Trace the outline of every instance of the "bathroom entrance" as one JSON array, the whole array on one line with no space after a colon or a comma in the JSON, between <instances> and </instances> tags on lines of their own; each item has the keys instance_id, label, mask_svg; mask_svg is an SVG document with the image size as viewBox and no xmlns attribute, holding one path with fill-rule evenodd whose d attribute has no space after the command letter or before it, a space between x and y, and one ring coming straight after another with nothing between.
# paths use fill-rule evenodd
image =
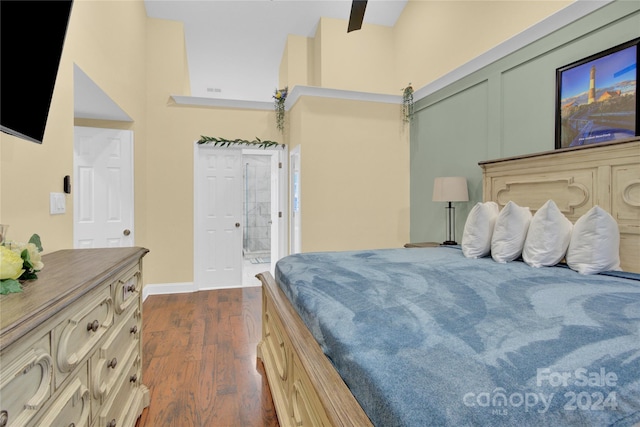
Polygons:
<instances>
[{"instance_id":1,"label":"bathroom entrance","mask_svg":"<svg viewBox=\"0 0 640 427\"><path fill-rule=\"evenodd\" d=\"M242 156L244 189L243 212L243 223L244 227L242 247L243 259L243 283L250 283L256 280L254 275L271 269L273 244L277 245L277 230L274 230L274 223L277 219L279 214L274 178L278 176L278 158L271 152L260 150L249 150L245 149Z\"/></svg>"},{"instance_id":2,"label":"bathroom entrance","mask_svg":"<svg viewBox=\"0 0 640 427\"><path fill-rule=\"evenodd\" d=\"M283 146L260 149L217 147L205 144L194 144L194 289L198 290L261 285L255 274L267 271L273 272L276 261L287 253L286 241L288 222L284 211L288 200L286 182L288 151Z\"/></svg>"}]
</instances>

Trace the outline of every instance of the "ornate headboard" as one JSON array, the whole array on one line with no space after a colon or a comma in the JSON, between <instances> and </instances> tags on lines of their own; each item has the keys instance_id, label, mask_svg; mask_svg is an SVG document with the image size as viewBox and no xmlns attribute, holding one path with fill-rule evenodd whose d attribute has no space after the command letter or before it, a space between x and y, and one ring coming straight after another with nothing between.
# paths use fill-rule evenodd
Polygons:
<instances>
[{"instance_id":1,"label":"ornate headboard","mask_svg":"<svg viewBox=\"0 0 640 427\"><path fill-rule=\"evenodd\" d=\"M479 163L483 170L483 201L493 200L502 208L510 199L521 206L528 206L533 213L551 198L572 223L596 204L609 212L618 222L620 234L620 257L623 270L640 273L640 137L632 139L589 146L562 149L528 155L481 162Z\"/></svg>"}]
</instances>

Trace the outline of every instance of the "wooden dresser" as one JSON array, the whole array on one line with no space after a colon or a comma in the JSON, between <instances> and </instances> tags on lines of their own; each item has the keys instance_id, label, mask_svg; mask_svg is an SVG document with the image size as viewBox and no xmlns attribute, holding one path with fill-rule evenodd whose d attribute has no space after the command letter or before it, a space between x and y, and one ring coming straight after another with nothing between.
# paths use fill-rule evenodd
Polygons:
<instances>
[{"instance_id":1,"label":"wooden dresser","mask_svg":"<svg viewBox=\"0 0 640 427\"><path fill-rule=\"evenodd\" d=\"M128 248L86 249L63 250L43 256L44 267L37 280L23 284L24 292L0 296L0 426L89 426L112 427L134 426L143 408L149 405L149 391L141 382L142 320L142 259L148 250L143 247Z\"/></svg>"}]
</instances>

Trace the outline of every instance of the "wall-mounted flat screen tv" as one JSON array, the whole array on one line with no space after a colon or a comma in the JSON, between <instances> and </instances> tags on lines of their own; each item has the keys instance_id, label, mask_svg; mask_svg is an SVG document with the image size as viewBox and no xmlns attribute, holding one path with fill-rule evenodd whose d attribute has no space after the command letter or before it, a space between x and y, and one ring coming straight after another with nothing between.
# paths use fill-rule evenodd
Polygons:
<instances>
[{"instance_id":1,"label":"wall-mounted flat screen tv","mask_svg":"<svg viewBox=\"0 0 640 427\"><path fill-rule=\"evenodd\" d=\"M556 148L562 148L595 144L630 138L640 135L640 100L637 96L638 60L640 53L640 37L563 67L556 70L557 93L556 98Z\"/></svg>"},{"instance_id":2,"label":"wall-mounted flat screen tv","mask_svg":"<svg viewBox=\"0 0 640 427\"><path fill-rule=\"evenodd\" d=\"M51 101L73 1L25 1L1 0L0 8L0 130L4 132L32 142L42 143Z\"/></svg>"}]
</instances>

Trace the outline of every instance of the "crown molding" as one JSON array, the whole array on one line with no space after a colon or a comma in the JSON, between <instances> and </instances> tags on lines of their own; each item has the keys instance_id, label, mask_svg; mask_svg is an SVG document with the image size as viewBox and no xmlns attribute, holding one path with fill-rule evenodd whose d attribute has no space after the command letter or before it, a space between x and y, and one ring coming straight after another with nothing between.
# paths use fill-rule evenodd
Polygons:
<instances>
[{"instance_id":1,"label":"crown molding","mask_svg":"<svg viewBox=\"0 0 640 427\"><path fill-rule=\"evenodd\" d=\"M316 87L312 86L295 86L289 94L285 102L285 109L288 110L293 107L300 97L306 96L313 97L360 101L381 103L400 104L402 101L402 96L367 92L363 92L346 90Z\"/></svg>"},{"instance_id":2,"label":"crown molding","mask_svg":"<svg viewBox=\"0 0 640 427\"><path fill-rule=\"evenodd\" d=\"M229 108L238 109L269 110L273 110L274 106L272 102L225 99L217 98L197 97L187 96L171 95L170 98L176 105L184 106Z\"/></svg>"}]
</instances>

